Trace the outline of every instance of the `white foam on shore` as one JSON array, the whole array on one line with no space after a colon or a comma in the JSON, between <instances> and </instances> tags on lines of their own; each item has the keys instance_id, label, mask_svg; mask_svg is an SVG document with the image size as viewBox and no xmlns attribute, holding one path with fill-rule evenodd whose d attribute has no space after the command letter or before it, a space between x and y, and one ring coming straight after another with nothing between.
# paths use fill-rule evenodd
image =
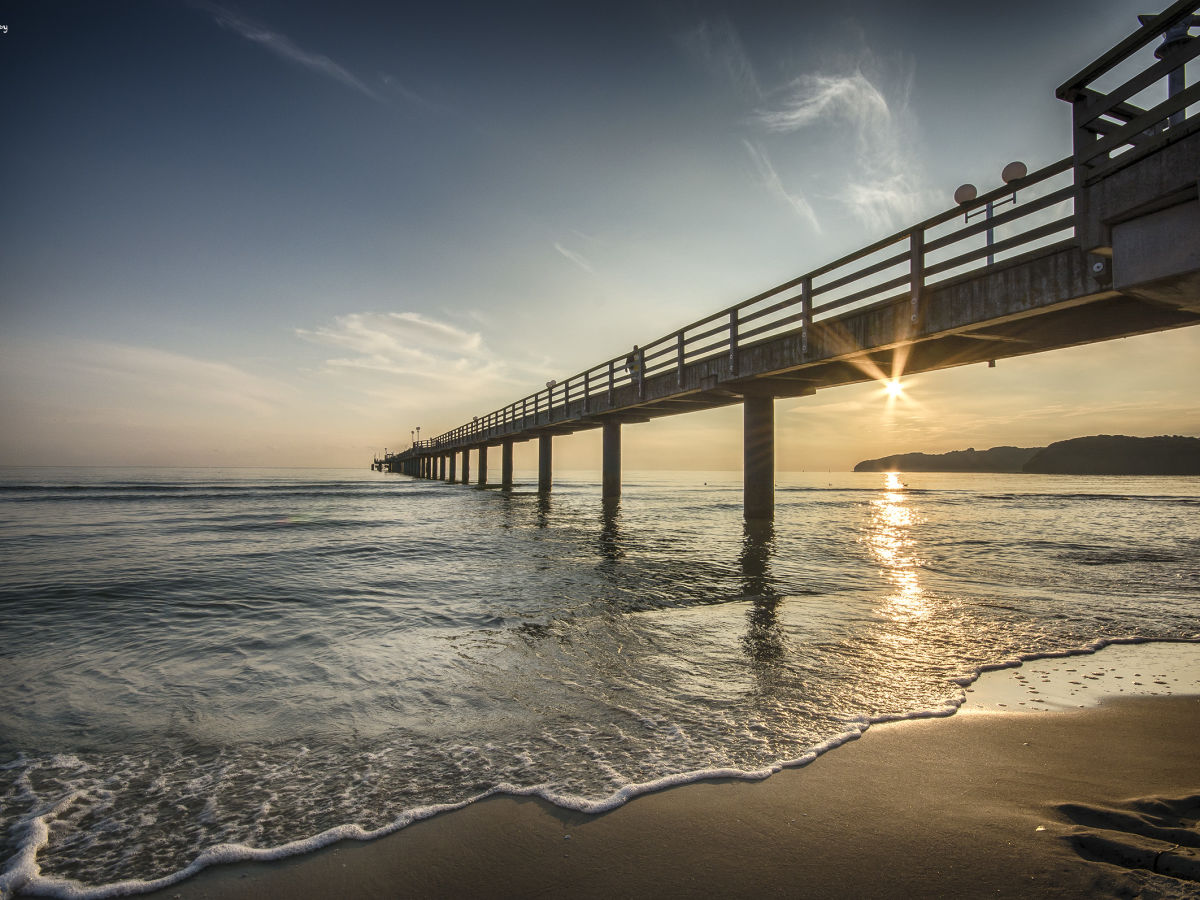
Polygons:
<instances>
[{"instance_id":1,"label":"white foam on shore","mask_svg":"<svg viewBox=\"0 0 1200 900\"><path fill-rule=\"evenodd\" d=\"M409 810L389 824L373 829L345 823L310 837L263 849L230 842L205 849L186 867L156 880L129 880L96 886L41 874L36 855L46 845L52 819L77 799L73 793L23 819L13 830L23 833L19 850L0 877L0 900L8 900L17 894L61 898L65 900L94 900L150 892L171 886L212 865L250 861L272 861L317 850L343 840L370 840L393 833L421 820L497 795L536 796L565 809L594 814L610 811L639 796L677 786L713 779L762 780L786 768L804 767L822 755L860 737L872 724L952 716L958 713L1070 709L1097 704L1106 697L1165 694L1200 694L1200 636L1188 639L1102 639L1080 648L1020 656L980 667L972 673L951 680L962 688L941 706L899 714L847 718L846 731L811 748L801 756L752 771L729 768L711 768L678 773L643 783L629 783L600 801L560 794L543 788L501 784L461 802L431 805Z\"/></svg>"}]
</instances>

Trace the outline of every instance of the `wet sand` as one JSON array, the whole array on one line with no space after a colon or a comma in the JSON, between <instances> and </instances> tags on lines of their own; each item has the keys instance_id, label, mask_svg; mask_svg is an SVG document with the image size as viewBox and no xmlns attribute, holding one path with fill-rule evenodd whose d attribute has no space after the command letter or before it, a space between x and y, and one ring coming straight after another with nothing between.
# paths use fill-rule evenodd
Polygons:
<instances>
[{"instance_id":1,"label":"wet sand","mask_svg":"<svg viewBox=\"0 0 1200 900\"><path fill-rule=\"evenodd\" d=\"M158 894L167 898L494 897L700 897L704 896L853 897L1200 897L1200 696L1109 698L1097 707L1061 712L986 712L873 726L862 738L826 754L805 768L785 771L761 782L704 782L647 795L600 817L567 812L537 800L497 797L427 820L370 844L347 841L302 858L214 868ZM1149 871L1154 866L1189 877L1174 878Z\"/></svg>"}]
</instances>

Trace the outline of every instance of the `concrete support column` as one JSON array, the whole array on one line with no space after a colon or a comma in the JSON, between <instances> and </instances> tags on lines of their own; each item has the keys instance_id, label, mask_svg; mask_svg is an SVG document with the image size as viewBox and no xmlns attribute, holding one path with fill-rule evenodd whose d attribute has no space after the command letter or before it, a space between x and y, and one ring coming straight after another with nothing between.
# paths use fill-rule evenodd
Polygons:
<instances>
[{"instance_id":1,"label":"concrete support column","mask_svg":"<svg viewBox=\"0 0 1200 900\"><path fill-rule=\"evenodd\" d=\"M463 455L461 479L462 484L470 484L470 448L468 447L463 449Z\"/></svg>"},{"instance_id":2,"label":"concrete support column","mask_svg":"<svg viewBox=\"0 0 1200 900\"><path fill-rule=\"evenodd\" d=\"M617 421L605 421L602 428L602 497L607 499L620 497L621 492L621 423Z\"/></svg>"},{"instance_id":3,"label":"concrete support column","mask_svg":"<svg viewBox=\"0 0 1200 900\"><path fill-rule=\"evenodd\" d=\"M774 519L774 398L769 396L745 396L744 401L744 518L749 520Z\"/></svg>"},{"instance_id":4,"label":"concrete support column","mask_svg":"<svg viewBox=\"0 0 1200 900\"><path fill-rule=\"evenodd\" d=\"M511 490L513 486L513 440L505 440L502 444L502 475L501 486L503 490Z\"/></svg>"},{"instance_id":5,"label":"concrete support column","mask_svg":"<svg viewBox=\"0 0 1200 900\"><path fill-rule=\"evenodd\" d=\"M456 468L458 451L452 451L449 456L449 464L447 481L453 484L456 480Z\"/></svg>"},{"instance_id":6,"label":"concrete support column","mask_svg":"<svg viewBox=\"0 0 1200 900\"><path fill-rule=\"evenodd\" d=\"M547 494L552 488L552 435L541 435L539 439L539 469L538 492Z\"/></svg>"},{"instance_id":7,"label":"concrete support column","mask_svg":"<svg viewBox=\"0 0 1200 900\"><path fill-rule=\"evenodd\" d=\"M479 447L478 458L478 486L484 489L487 485L487 454L488 446L485 444Z\"/></svg>"},{"instance_id":8,"label":"concrete support column","mask_svg":"<svg viewBox=\"0 0 1200 900\"><path fill-rule=\"evenodd\" d=\"M437 469L436 476L438 480L444 480L445 476L446 459L444 455L439 454L437 458Z\"/></svg>"}]
</instances>

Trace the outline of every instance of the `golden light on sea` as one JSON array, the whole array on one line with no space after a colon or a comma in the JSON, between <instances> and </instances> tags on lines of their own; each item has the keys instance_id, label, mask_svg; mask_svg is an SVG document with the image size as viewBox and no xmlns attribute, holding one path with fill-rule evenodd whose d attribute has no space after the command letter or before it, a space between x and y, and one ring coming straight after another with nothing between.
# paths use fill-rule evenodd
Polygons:
<instances>
[{"instance_id":1,"label":"golden light on sea","mask_svg":"<svg viewBox=\"0 0 1200 900\"><path fill-rule=\"evenodd\" d=\"M895 620L910 620L926 616L930 611L919 577L920 561L916 555L916 543L911 534L912 528L919 523L918 516L912 508L900 473L886 473L882 494L871 501L871 513L866 540L871 553L883 569L883 573L893 586L893 593L885 600L883 612Z\"/></svg>"}]
</instances>

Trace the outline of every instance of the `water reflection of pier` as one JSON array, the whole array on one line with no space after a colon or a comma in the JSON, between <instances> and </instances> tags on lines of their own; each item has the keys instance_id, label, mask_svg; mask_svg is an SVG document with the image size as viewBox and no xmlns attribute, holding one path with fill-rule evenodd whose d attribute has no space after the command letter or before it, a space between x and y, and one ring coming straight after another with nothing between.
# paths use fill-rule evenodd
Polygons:
<instances>
[{"instance_id":1,"label":"water reflection of pier","mask_svg":"<svg viewBox=\"0 0 1200 900\"><path fill-rule=\"evenodd\" d=\"M775 551L775 531L772 521L745 521L742 546L739 558L744 593L751 604L748 614L747 631L743 638L743 646L752 669L761 672L772 667L781 661L787 652L785 635L778 618L778 609L784 598L775 587L771 566Z\"/></svg>"}]
</instances>

